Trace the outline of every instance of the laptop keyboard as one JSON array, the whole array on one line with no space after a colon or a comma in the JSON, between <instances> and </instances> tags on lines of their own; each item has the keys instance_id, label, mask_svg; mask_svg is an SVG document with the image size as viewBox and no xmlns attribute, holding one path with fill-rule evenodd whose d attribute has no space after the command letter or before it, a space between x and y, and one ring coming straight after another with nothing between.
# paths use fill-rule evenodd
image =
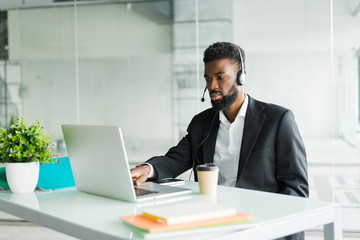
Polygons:
<instances>
[{"instance_id":1,"label":"laptop keyboard","mask_svg":"<svg viewBox=\"0 0 360 240\"><path fill-rule=\"evenodd\" d=\"M158 193L157 191L152 191L144 189L138 188L134 188L135 190L136 196L141 196L153 194Z\"/></svg>"}]
</instances>

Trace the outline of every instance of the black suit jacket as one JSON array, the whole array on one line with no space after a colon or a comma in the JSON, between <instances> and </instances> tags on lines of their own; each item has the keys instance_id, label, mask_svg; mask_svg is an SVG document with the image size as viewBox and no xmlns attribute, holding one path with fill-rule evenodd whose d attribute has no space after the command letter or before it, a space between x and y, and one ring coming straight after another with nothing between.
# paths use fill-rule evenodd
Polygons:
<instances>
[{"instance_id":1,"label":"black suit jacket","mask_svg":"<svg viewBox=\"0 0 360 240\"><path fill-rule=\"evenodd\" d=\"M288 109L279 106L258 101L249 96L249 103L245 118L245 122L237 177L236 187L291 195L308 197L309 192L308 188L306 152L292 112ZM212 109L208 109L195 116L192 120L187 129L188 133L176 146L172 148L163 156L151 158L147 162L153 165L159 179L167 177L176 177L190 168L195 168L200 164L213 162L215 147L219 125L219 113Z\"/></svg>"}]
</instances>

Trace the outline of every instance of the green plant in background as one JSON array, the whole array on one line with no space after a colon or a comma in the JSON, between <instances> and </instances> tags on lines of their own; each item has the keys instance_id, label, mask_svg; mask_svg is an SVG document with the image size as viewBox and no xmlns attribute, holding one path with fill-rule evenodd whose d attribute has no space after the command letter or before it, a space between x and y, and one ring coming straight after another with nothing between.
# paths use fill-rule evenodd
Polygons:
<instances>
[{"instance_id":1,"label":"green plant in background","mask_svg":"<svg viewBox=\"0 0 360 240\"><path fill-rule=\"evenodd\" d=\"M51 159L56 156L52 154L50 146L54 146L50 139L50 137L44 129L40 124L37 119L34 124L28 126L23 117L19 118L17 116L8 129L0 129L0 162L3 163L26 162L40 162L41 164L45 163L58 162L58 160Z\"/></svg>"}]
</instances>

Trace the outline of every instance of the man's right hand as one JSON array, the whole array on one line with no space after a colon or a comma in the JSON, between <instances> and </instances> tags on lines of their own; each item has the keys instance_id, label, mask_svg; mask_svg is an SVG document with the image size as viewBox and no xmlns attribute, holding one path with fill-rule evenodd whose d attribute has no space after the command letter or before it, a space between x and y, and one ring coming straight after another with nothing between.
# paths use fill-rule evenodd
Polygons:
<instances>
[{"instance_id":1,"label":"man's right hand","mask_svg":"<svg viewBox=\"0 0 360 240\"><path fill-rule=\"evenodd\" d=\"M151 167L148 165L144 164L144 165L137 166L134 168L130 170L131 174L131 177L137 179L135 183L135 186L138 186L144 182L148 179L148 176L151 170Z\"/></svg>"}]
</instances>

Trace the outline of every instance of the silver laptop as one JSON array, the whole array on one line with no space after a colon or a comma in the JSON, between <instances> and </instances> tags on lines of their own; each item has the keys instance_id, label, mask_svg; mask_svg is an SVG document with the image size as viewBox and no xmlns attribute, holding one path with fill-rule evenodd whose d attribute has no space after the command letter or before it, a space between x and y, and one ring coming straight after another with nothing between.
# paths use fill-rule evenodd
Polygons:
<instances>
[{"instance_id":1,"label":"silver laptop","mask_svg":"<svg viewBox=\"0 0 360 240\"><path fill-rule=\"evenodd\" d=\"M132 180L123 138L120 127L106 126L63 125L62 126L64 137L76 186L78 190L94 194L127 201L136 202L184 194L192 192L192 190L184 188L178 187L160 185L152 182L147 182L138 187L135 187Z\"/></svg>"}]
</instances>

